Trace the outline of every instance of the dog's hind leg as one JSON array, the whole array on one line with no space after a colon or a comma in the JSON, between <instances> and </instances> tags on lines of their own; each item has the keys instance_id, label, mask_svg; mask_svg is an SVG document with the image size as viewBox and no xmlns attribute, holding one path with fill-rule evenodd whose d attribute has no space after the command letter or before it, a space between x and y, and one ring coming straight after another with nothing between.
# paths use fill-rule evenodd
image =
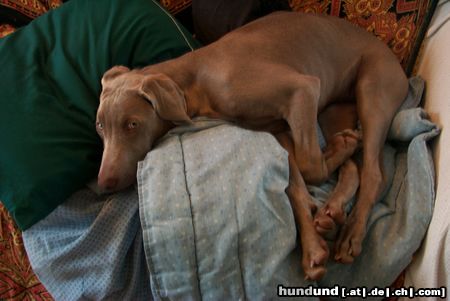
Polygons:
<instances>
[{"instance_id":1,"label":"dog's hind leg","mask_svg":"<svg viewBox=\"0 0 450 301\"><path fill-rule=\"evenodd\" d=\"M361 122L363 146L363 159L360 178L360 186L357 201L340 232L335 249L335 260L345 263L351 263L361 253L362 243L366 234L367 222L372 209L385 185L380 163L382 159L382 149L393 117L407 94L408 82L400 66L394 57L390 60L385 57L378 58L369 61L365 61L361 68L356 85L356 96L358 116Z\"/></svg>"},{"instance_id":2,"label":"dog's hind leg","mask_svg":"<svg viewBox=\"0 0 450 301\"><path fill-rule=\"evenodd\" d=\"M302 250L302 267L304 271L306 279L315 280L319 279L325 274L326 270L325 265L327 261L329 254L328 246L321 236L317 233L313 223L313 213L316 208L307 189L304 181L298 169L297 164L294 158L294 146L291 138L289 134L285 132L275 135L279 142L289 153L289 165L290 171L289 184L286 190L288 196L293 210L294 216L299 232L299 240Z\"/></svg>"}]
</instances>

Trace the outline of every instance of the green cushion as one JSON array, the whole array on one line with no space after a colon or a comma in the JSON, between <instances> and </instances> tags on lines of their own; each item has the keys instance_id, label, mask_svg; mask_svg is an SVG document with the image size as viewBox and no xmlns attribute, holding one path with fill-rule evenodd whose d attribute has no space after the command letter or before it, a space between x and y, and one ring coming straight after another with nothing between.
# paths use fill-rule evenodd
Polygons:
<instances>
[{"instance_id":1,"label":"green cushion","mask_svg":"<svg viewBox=\"0 0 450 301\"><path fill-rule=\"evenodd\" d=\"M100 81L103 73L115 64L136 67L155 63L178 56L198 46L184 29L175 23L174 19L155 2L150 0L73 0L37 19L27 26L0 41L0 63L2 76L0 82L0 199L10 212L21 229L26 229L44 217L74 192L96 177L101 157L102 145L95 131L95 116L101 89Z\"/></svg>"}]
</instances>

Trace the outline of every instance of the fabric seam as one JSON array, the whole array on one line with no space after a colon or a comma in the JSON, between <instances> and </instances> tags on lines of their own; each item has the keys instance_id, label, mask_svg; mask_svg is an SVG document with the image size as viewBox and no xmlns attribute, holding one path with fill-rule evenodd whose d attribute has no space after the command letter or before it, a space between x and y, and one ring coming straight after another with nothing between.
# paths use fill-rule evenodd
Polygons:
<instances>
[{"instance_id":1,"label":"fabric seam","mask_svg":"<svg viewBox=\"0 0 450 301\"><path fill-rule=\"evenodd\" d=\"M144 199L144 193L143 189L144 181L141 177L137 177L138 189L139 214L141 221L141 230L143 237L144 252L148 270L149 270L149 275L152 280L150 284L150 288L152 292L153 297L155 297L154 290L154 288L157 293L158 300L162 300L161 291L162 286L157 277L153 276L157 273L156 272L153 261L151 256L147 256L147 251L146 253L147 248L145 246L145 241L149 241L144 238L149 236L144 231L143 224L148 225L148 221L146 216L141 209L145 207L143 203L140 201ZM138 175L143 167L143 165L140 161L138 164Z\"/></svg>"},{"instance_id":2,"label":"fabric seam","mask_svg":"<svg viewBox=\"0 0 450 301\"><path fill-rule=\"evenodd\" d=\"M243 294L243 300L246 300L246 290L243 272L241 260L240 251L240 233L239 235L240 228L239 217L237 207L237 200L235 200L234 203L234 207L236 218L236 222L237 230L236 234L237 246L237 258L239 266L240 275L241 279Z\"/></svg>"},{"instance_id":3,"label":"fabric seam","mask_svg":"<svg viewBox=\"0 0 450 301\"><path fill-rule=\"evenodd\" d=\"M188 184L186 165L184 150L182 142L182 137L180 134L178 137L181 152L185 183L186 190L189 201L189 206L191 215L192 227L193 234L194 240L194 248L196 273L198 286L197 287L199 292L200 298L200 300L204 300L202 294L199 273L198 259L197 242L197 237L196 233L194 217L193 210L191 194L189 189Z\"/></svg>"}]
</instances>

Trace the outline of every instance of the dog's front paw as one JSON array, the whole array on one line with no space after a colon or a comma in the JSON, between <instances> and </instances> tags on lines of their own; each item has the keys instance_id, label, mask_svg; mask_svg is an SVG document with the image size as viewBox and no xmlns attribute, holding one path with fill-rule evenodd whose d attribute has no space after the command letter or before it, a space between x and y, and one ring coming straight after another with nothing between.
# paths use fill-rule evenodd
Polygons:
<instances>
[{"instance_id":1,"label":"dog's front paw","mask_svg":"<svg viewBox=\"0 0 450 301\"><path fill-rule=\"evenodd\" d=\"M321 236L330 241L335 239L339 226L345 223L346 219L346 214L342 204L339 202L330 201L321 208L317 213L314 218L314 223L316 230Z\"/></svg>"},{"instance_id":2,"label":"dog's front paw","mask_svg":"<svg viewBox=\"0 0 450 301\"><path fill-rule=\"evenodd\" d=\"M305 280L318 280L322 278L326 272L326 268L325 266L329 256L329 250L326 242L319 236L317 232L312 229L314 231L306 233L302 233L301 237L302 253L302 266L305 276Z\"/></svg>"},{"instance_id":3,"label":"dog's front paw","mask_svg":"<svg viewBox=\"0 0 450 301\"><path fill-rule=\"evenodd\" d=\"M359 256L362 250L362 244L366 234L366 227L367 219L362 216L358 216L354 209L350 214L346 222L342 228L340 232L339 237L335 245L335 255L334 257L337 262L346 263L352 263L355 257Z\"/></svg>"},{"instance_id":4,"label":"dog's front paw","mask_svg":"<svg viewBox=\"0 0 450 301\"><path fill-rule=\"evenodd\" d=\"M354 154L354 153L360 146L362 139L361 131L357 130L348 129L341 132L337 133L327 142L328 144L325 150L324 154L327 159L333 156L336 156L344 160Z\"/></svg>"},{"instance_id":5,"label":"dog's front paw","mask_svg":"<svg viewBox=\"0 0 450 301\"><path fill-rule=\"evenodd\" d=\"M362 139L362 131L358 129L346 129L336 134L336 135L340 135L347 139L352 139L357 142L360 142Z\"/></svg>"}]
</instances>

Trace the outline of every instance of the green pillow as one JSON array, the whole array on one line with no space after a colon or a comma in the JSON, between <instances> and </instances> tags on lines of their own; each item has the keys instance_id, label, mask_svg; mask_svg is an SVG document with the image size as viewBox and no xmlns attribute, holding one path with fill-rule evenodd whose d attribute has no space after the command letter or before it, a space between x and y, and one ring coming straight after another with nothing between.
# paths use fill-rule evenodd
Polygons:
<instances>
[{"instance_id":1,"label":"green pillow","mask_svg":"<svg viewBox=\"0 0 450 301\"><path fill-rule=\"evenodd\" d=\"M103 73L113 65L126 65L130 67L145 66L178 56L198 46L186 31L165 11L154 0L73 0L39 18L10 36L0 40L0 63L2 76L0 82L0 198L22 230L27 229L48 214L74 192L96 177L101 157L102 145L95 131L95 116L101 89L100 81Z\"/></svg>"}]
</instances>

